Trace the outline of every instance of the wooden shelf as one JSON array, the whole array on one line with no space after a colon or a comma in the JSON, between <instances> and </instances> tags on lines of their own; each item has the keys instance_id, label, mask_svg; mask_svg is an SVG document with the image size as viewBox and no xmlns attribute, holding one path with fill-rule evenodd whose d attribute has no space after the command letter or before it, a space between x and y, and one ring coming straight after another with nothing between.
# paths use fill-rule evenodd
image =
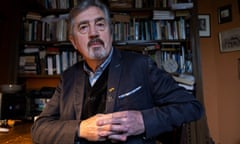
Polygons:
<instances>
[{"instance_id":1,"label":"wooden shelf","mask_svg":"<svg viewBox=\"0 0 240 144\"><path fill-rule=\"evenodd\" d=\"M26 86L25 87L27 91L35 89L35 90L37 89L41 89L43 87L56 87L59 81L60 76L58 75L19 75L19 78L20 84L22 80L22 84Z\"/></svg>"},{"instance_id":2,"label":"wooden shelf","mask_svg":"<svg viewBox=\"0 0 240 144\"><path fill-rule=\"evenodd\" d=\"M53 79L57 78L57 79L61 76L57 75L42 75L28 74L21 74L20 73L19 78L36 78L37 79L42 78L49 79L49 78Z\"/></svg>"}]
</instances>

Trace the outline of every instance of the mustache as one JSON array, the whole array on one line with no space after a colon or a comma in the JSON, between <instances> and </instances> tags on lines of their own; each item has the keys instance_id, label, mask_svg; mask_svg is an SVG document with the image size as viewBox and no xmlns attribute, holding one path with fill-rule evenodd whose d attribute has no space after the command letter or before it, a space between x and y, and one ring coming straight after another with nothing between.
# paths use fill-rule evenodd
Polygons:
<instances>
[{"instance_id":1,"label":"mustache","mask_svg":"<svg viewBox=\"0 0 240 144\"><path fill-rule=\"evenodd\" d=\"M104 47L104 43L103 40L102 40L98 38L95 38L91 39L88 43L88 47L90 47L93 43L97 42L103 45Z\"/></svg>"}]
</instances>

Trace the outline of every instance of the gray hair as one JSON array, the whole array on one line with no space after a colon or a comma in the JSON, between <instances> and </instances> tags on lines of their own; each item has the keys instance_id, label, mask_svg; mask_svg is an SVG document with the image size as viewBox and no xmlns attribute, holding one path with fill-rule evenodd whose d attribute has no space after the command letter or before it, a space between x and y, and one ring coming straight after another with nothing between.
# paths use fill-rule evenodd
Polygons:
<instances>
[{"instance_id":1,"label":"gray hair","mask_svg":"<svg viewBox=\"0 0 240 144\"><path fill-rule=\"evenodd\" d=\"M81 0L77 3L79 4L71 10L69 14L68 21L68 35L72 35L73 33L74 18L80 13L92 6L96 7L102 10L105 16L106 20L107 21L110 28L110 33L112 33L111 22L110 13L106 5L101 2L98 0Z\"/></svg>"}]
</instances>

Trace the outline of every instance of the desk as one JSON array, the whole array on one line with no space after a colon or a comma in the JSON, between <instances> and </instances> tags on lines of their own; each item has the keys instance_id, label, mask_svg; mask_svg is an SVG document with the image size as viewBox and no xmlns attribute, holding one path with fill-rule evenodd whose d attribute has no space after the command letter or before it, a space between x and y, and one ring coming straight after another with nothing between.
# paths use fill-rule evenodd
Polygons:
<instances>
[{"instance_id":1,"label":"desk","mask_svg":"<svg viewBox=\"0 0 240 144\"><path fill-rule=\"evenodd\" d=\"M14 127L10 128L9 132L0 132L0 144L32 144L31 139L30 133L30 129L32 125L32 122L19 122L21 123L17 123Z\"/></svg>"}]
</instances>

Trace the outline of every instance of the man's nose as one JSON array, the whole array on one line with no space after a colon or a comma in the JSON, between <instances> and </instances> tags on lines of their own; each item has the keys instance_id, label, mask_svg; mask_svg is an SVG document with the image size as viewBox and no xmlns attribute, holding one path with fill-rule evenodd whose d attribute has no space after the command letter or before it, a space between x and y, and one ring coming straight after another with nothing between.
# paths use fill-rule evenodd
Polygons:
<instances>
[{"instance_id":1,"label":"man's nose","mask_svg":"<svg viewBox=\"0 0 240 144\"><path fill-rule=\"evenodd\" d=\"M95 26L96 25L90 25L89 32L90 37L91 36L95 36L99 34Z\"/></svg>"}]
</instances>

